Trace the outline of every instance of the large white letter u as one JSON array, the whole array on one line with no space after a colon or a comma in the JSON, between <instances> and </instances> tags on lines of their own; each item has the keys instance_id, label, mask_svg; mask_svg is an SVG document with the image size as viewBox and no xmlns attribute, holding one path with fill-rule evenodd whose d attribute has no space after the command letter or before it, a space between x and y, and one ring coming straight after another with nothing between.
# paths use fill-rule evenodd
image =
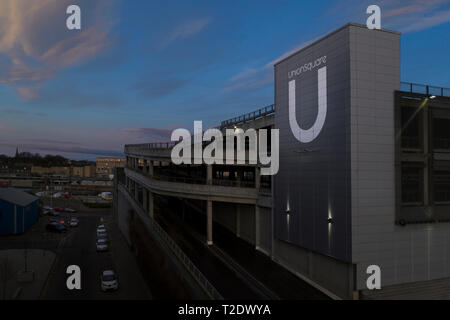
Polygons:
<instances>
[{"instance_id":1,"label":"large white letter u","mask_svg":"<svg viewBox=\"0 0 450 320\"><path fill-rule=\"evenodd\" d=\"M318 114L315 122L312 127L306 130L302 129L299 125L297 121L296 114L296 84L295 80L289 81L289 121L292 132L296 139L303 143L308 143L314 140L318 136L322 129L326 118L327 108L327 70L326 66L318 69Z\"/></svg>"}]
</instances>

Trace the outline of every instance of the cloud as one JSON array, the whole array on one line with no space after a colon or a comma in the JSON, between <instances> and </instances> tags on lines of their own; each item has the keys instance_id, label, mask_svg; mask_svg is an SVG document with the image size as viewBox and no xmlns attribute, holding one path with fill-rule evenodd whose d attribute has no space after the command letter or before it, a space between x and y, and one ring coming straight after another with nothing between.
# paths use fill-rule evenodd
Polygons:
<instances>
[{"instance_id":1,"label":"cloud","mask_svg":"<svg viewBox=\"0 0 450 320\"><path fill-rule=\"evenodd\" d=\"M164 49L174 42L178 40L182 40L193 36L198 33L206 27L210 22L210 18L201 18L203 19L192 20L186 23L180 25L173 29L171 33L166 37L159 47L160 49Z\"/></svg>"},{"instance_id":2,"label":"cloud","mask_svg":"<svg viewBox=\"0 0 450 320\"><path fill-rule=\"evenodd\" d=\"M223 89L224 92L230 91L241 90L257 89L265 86L273 84L273 66L278 62L284 59L294 53L304 48L315 41L316 39L307 41L282 54L282 55L257 68L247 68L243 71L235 75L227 80L232 83Z\"/></svg>"},{"instance_id":3,"label":"cloud","mask_svg":"<svg viewBox=\"0 0 450 320\"><path fill-rule=\"evenodd\" d=\"M11 132L11 129L8 127L0 124L0 134L5 134Z\"/></svg>"},{"instance_id":4,"label":"cloud","mask_svg":"<svg viewBox=\"0 0 450 320\"><path fill-rule=\"evenodd\" d=\"M137 139L147 138L151 138L155 141L161 141L161 139L165 141L170 139L173 131L178 128L183 127L180 125L169 125L171 126L167 126L164 128L128 128L123 130L128 134L130 134L133 136Z\"/></svg>"},{"instance_id":5,"label":"cloud","mask_svg":"<svg viewBox=\"0 0 450 320\"><path fill-rule=\"evenodd\" d=\"M80 147L68 145L55 145L51 143L50 144L20 143L16 144L8 143L0 143L0 147L15 148L18 146L21 151L36 151L58 153L69 153L89 155L110 156L123 156L123 152L116 150L109 150L99 149L84 147L80 146ZM1 131L1 125L0 128Z\"/></svg>"},{"instance_id":6,"label":"cloud","mask_svg":"<svg viewBox=\"0 0 450 320\"><path fill-rule=\"evenodd\" d=\"M2 109L0 112L4 114L21 115L32 115L42 117L48 116L48 114L47 113L37 112L29 112L24 110L16 109Z\"/></svg>"},{"instance_id":7,"label":"cloud","mask_svg":"<svg viewBox=\"0 0 450 320\"><path fill-rule=\"evenodd\" d=\"M0 73L0 83L14 86L21 97L29 100L36 99L39 95L39 89L45 82L55 77L60 70L88 60L98 55L111 45L108 36L114 22L110 9L115 1L103 0L93 1L79 0L78 4L82 9L82 31L68 31L65 25L66 14L65 10L72 1L66 0L42 0L38 1L18 0L1 0L0 5L0 56L9 60Z\"/></svg>"},{"instance_id":8,"label":"cloud","mask_svg":"<svg viewBox=\"0 0 450 320\"><path fill-rule=\"evenodd\" d=\"M144 77L139 80L136 84L134 84L131 88L135 90L140 94L148 98L154 99L163 97L169 95L178 90L186 85L189 81L188 79L174 78L161 79L157 74L152 76Z\"/></svg>"}]
</instances>

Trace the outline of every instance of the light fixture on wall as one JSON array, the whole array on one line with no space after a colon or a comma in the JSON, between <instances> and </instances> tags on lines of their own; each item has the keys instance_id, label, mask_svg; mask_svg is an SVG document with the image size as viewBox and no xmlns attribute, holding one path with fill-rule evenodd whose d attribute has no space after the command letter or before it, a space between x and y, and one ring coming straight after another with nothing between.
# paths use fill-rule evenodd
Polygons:
<instances>
[{"instance_id":1,"label":"light fixture on wall","mask_svg":"<svg viewBox=\"0 0 450 320\"><path fill-rule=\"evenodd\" d=\"M435 95L432 95L428 98L433 99L437 98L436 97Z\"/></svg>"}]
</instances>

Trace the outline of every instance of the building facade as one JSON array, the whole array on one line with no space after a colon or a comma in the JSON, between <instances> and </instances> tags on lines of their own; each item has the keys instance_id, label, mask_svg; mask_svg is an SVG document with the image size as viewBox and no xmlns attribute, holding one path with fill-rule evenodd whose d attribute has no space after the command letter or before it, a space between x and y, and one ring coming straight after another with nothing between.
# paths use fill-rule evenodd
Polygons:
<instances>
[{"instance_id":1,"label":"building facade","mask_svg":"<svg viewBox=\"0 0 450 320\"><path fill-rule=\"evenodd\" d=\"M40 207L39 202L39 198L13 188L0 188L0 234L4 235L11 234L20 234L24 232L38 220Z\"/></svg>"},{"instance_id":2,"label":"building facade","mask_svg":"<svg viewBox=\"0 0 450 320\"><path fill-rule=\"evenodd\" d=\"M118 167L122 169L125 165L125 158L117 157L98 157L96 161L96 173L97 175L106 176L112 175L114 172L114 168Z\"/></svg>"},{"instance_id":3,"label":"building facade","mask_svg":"<svg viewBox=\"0 0 450 320\"><path fill-rule=\"evenodd\" d=\"M195 203L206 217L206 242L214 245L213 223L219 224L296 275L334 298L449 298L444 288L450 286L450 129L450 89L402 83L400 79L400 34L394 31L372 30L358 24L348 24L275 64L275 105L223 122L219 128L223 131L228 128L279 129L280 170L274 177L260 176L261 165L173 165L169 157L173 144L154 144L126 145L125 150L127 158L123 177L116 181L115 191L117 195L115 209L120 229L127 235L130 209L145 212L145 218L154 223L154 197L176 197ZM382 290L372 291L367 288L368 266L380 266Z\"/></svg>"}]
</instances>

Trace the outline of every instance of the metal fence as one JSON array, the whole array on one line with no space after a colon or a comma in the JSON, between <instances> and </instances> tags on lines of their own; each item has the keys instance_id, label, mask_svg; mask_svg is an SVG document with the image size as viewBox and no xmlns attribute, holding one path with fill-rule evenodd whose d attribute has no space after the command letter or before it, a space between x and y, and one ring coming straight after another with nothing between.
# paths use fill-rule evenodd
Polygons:
<instances>
[{"instance_id":1,"label":"metal fence","mask_svg":"<svg viewBox=\"0 0 450 320\"><path fill-rule=\"evenodd\" d=\"M450 88L446 88L433 86L418 84L415 83L401 82L401 91L413 93L424 94L432 96L432 95L437 96L450 97Z\"/></svg>"},{"instance_id":2,"label":"metal fence","mask_svg":"<svg viewBox=\"0 0 450 320\"><path fill-rule=\"evenodd\" d=\"M266 116L275 112L275 105L273 104L268 106L267 106L250 113L245 114L222 122L221 125L222 128L225 127L240 123L245 123L245 122L254 120L258 118Z\"/></svg>"},{"instance_id":3,"label":"metal fence","mask_svg":"<svg viewBox=\"0 0 450 320\"><path fill-rule=\"evenodd\" d=\"M202 273L192 262L189 258L181 249L175 242L155 220L148 217L145 213L145 209L136 201L129 191L123 184L119 186L123 193L127 195L128 200L133 204L133 206L138 208L138 214L147 221L146 225L153 231L153 234L157 236L159 240L165 244L172 252L179 261L184 265L186 269L193 277L204 290L212 299L219 300L223 300L222 296L207 279Z\"/></svg>"}]
</instances>

